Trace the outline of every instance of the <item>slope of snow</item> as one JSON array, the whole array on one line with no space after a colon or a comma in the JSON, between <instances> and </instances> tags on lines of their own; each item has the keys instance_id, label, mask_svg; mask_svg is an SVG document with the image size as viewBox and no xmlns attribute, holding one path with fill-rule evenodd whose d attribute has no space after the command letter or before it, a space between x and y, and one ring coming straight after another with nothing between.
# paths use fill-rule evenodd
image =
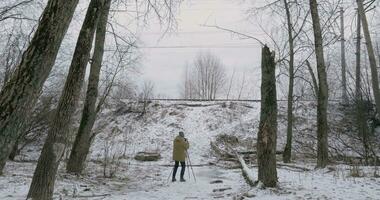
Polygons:
<instances>
[{"instance_id":1,"label":"slope of snow","mask_svg":"<svg viewBox=\"0 0 380 200\"><path fill-rule=\"evenodd\" d=\"M104 133L110 133L116 126L119 131L114 139L116 141L115 148L121 150L126 146L126 154L132 158L138 151L159 151L162 155L163 159L158 162L163 163L167 163L171 162L172 144L174 138L179 131L183 131L190 144L189 154L192 159L193 164L203 164L208 163L209 145L216 135L223 134L239 135L244 138L249 137L255 137L256 126L254 125L258 123L258 115L257 111L259 107L257 103L253 105L255 109L250 109L238 104L226 104L228 105L210 103L203 106L195 107L186 106L181 104L160 103L151 105L150 106L146 115L140 118L138 114L133 113L117 116L112 111L108 114L112 116L112 119L103 130ZM104 148L103 142L107 135L101 134L97 138L92 149L93 151L92 158L95 159L101 156ZM249 123L249 127L244 127L244 123ZM189 105L199 104L197 102ZM138 120L133 120L133 118L139 118ZM226 105L226 109L221 107ZM241 132L242 129L247 132Z\"/></svg>"},{"instance_id":2,"label":"slope of snow","mask_svg":"<svg viewBox=\"0 0 380 200\"><path fill-rule=\"evenodd\" d=\"M379 199L380 195L380 178L366 177L357 178L349 176L347 166L338 166L335 170L330 172L327 170L317 170L309 172L297 171L291 171L287 169L278 169L279 184L279 188L273 189L268 189L264 190L259 188L255 188L248 192L255 195L259 199L281 200L300 199L324 199L345 200L349 199L354 200L372 200ZM252 168L253 173L257 173L257 168Z\"/></svg>"},{"instance_id":3,"label":"slope of snow","mask_svg":"<svg viewBox=\"0 0 380 200\"><path fill-rule=\"evenodd\" d=\"M253 102L248 103L194 102L154 102L150 104L145 116L133 111L139 107L136 103L126 101L113 105L101 112L94 131L99 132L92 147L85 175L81 176L66 174L62 165L57 179L54 197L58 199L97 199L166 200L189 199L238 199L246 193L254 199L358 199L379 199L380 193L380 179L374 177L375 167L360 167L365 177L357 178L350 176L350 167L345 165L332 166L333 170L313 170L315 164L309 161L296 164L311 170L303 171L287 167L278 166L279 188L273 189L265 189L255 188L251 190L242 177L240 169L224 169L220 167L207 165L214 160L210 153L210 144L219 134L226 134L238 137L241 142L247 143L247 147L254 147L259 119L260 104ZM4 176L0 176L0 199L25 199L36 162L8 162L6 166ZM172 168L165 165L171 165L172 141L179 131L183 131L190 142L189 154L193 165L202 165L193 168L197 182L192 177L191 170L187 169L186 174L187 183L168 182ZM315 105L311 103L297 108L295 112L297 130L295 134L295 139L302 139L312 150L316 143L312 137L315 133ZM286 133L286 105L282 102L279 107L278 150L283 149ZM105 152L117 158L117 169L115 178L104 178L102 164ZM139 162L132 159L138 151L156 151L162 154L162 159L156 162ZM26 158L36 161L40 146L36 146L22 153L18 159ZM329 117L331 122L342 120L342 115L335 109L331 109ZM254 180L258 170L250 165L246 165L251 168L251 175ZM296 143L293 145L300 151L308 150ZM210 184L216 180L222 180L222 183Z\"/></svg>"}]
</instances>

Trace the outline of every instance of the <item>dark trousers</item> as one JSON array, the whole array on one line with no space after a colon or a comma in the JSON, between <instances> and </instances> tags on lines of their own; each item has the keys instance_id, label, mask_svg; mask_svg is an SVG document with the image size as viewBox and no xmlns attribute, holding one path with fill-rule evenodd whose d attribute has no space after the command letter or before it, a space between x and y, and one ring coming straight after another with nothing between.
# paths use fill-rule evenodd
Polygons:
<instances>
[{"instance_id":1,"label":"dark trousers","mask_svg":"<svg viewBox=\"0 0 380 200\"><path fill-rule=\"evenodd\" d=\"M178 161L175 161L175 163L173 171L173 177L171 178L175 179L178 167L179 167L179 163L181 164L181 169L180 178L183 179L184 177L186 165L184 161L183 162L181 161L182 162Z\"/></svg>"}]
</instances>

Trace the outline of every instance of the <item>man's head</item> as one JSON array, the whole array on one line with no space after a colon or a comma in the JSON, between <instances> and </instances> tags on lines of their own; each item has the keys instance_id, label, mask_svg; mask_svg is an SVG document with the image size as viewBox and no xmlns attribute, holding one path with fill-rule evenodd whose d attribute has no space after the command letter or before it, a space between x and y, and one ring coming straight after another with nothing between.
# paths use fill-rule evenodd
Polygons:
<instances>
[{"instance_id":1,"label":"man's head","mask_svg":"<svg viewBox=\"0 0 380 200\"><path fill-rule=\"evenodd\" d=\"M179 136L184 137L184 132L180 131L179 134Z\"/></svg>"}]
</instances>

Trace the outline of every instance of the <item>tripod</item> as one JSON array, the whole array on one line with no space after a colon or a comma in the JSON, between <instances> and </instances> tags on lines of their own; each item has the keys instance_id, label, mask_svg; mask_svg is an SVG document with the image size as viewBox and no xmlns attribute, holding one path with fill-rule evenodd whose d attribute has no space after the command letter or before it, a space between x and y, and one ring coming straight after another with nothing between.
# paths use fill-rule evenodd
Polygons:
<instances>
[{"instance_id":1,"label":"tripod","mask_svg":"<svg viewBox=\"0 0 380 200\"><path fill-rule=\"evenodd\" d=\"M186 150L186 155L188 159L188 168L189 170L189 166L191 170L195 181L196 183L196 179L195 175L191 162L188 152ZM190 177L190 170L188 172Z\"/></svg>"}]
</instances>

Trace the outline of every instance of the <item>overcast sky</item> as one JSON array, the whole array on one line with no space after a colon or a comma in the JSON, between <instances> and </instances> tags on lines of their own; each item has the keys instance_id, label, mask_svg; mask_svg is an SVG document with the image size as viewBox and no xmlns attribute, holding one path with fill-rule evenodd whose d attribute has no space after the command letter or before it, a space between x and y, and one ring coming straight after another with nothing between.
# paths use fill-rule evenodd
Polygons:
<instances>
[{"instance_id":1,"label":"overcast sky","mask_svg":"<svg viewBox=\"0 0 380 200\"><path fill-rule=\"evenodd\" d=\"M231 98L237 98L244 78L245 82L241 98L260 99L260 78L261 46L257 41L250 39L242 39L237 36L225 31L210 27L204 25L215 25L253 36L268 44L273 50L274 46L271 37L284 42L284 44L276 43L282 47L286 44L286 34L282 28L284 21L277 13L273 13L269 10L260 9L259 15L248 17L248 10L266 5L271 0L184 0L176 17L177 25L175 30L163 35L165 29L158 24L156 20L148 20L149 24L141 30L141 24L135 25L141 54L141 59L137 67L141 73L137 76L133 74L134 81L140 86L145 81L152 81L155 87L155 95L171 98L178 98L180 94L180 87L185 69L187 64L191 65L196 56L201 52L208 52L217 56L225 66L228 85L233 71L235 70L234 83ZM356 18L355 1L344 1L342 5L345 10L345 21L346 39L347 55L348 63L353 62L354 54L355 22ZM341 60L335 55L339 55L339 42L324 49L326 59L334 65L328 73L331 77L330 84L339 84L337 78L339 71L336 70ZM277 86L278 97L282 98L287 92L287 77L280 73L283 78ZM134 14L129 13L122 15L123 11L117 21L122 22L126 28L133 27L133 19L127 19ZM371 11L367 14L371 24L376 24L375 12ZM335 6L323 11L325 17ZM334 26L335 31L339 35L339 30ZM313 67L315 59L310 59ZM226 98L225 94L216 98ZM298 52L298 59L301 54L306 52Z\"/></svg>"},{"instance_id":2,"label":"overcast sky","mask_svg":"<svg viewBox=\"0 0 380 200\"><path fill-rule=\"evenodd\" d=\"M156 24L152 24L143 31L140 35L142 50L142 59L139 66L142 75L138 77L138 82L151 81L155 84L155 93L171 98L175 98L179 97L179 87L186 63L191 63L199 52L206 51L211 52L221 59L222 63L226 66L228 76L231 76L233 69L235 69L235 87L241 87L244 72L246 77L245 92L244 98L251 98L258 97L258 90L260 82L260 46L255 40L243 40L227 32L213 28L202 26L202 24L215 25L221 26L250 34L259 37L263 36L259 29L247 20L246 8L242 2L237 0L194 0L190 1L185 1L181 6L177 20L178 25L177 30L166 35L162 38L163 29Z\"/></svg>"}]
</instances>

